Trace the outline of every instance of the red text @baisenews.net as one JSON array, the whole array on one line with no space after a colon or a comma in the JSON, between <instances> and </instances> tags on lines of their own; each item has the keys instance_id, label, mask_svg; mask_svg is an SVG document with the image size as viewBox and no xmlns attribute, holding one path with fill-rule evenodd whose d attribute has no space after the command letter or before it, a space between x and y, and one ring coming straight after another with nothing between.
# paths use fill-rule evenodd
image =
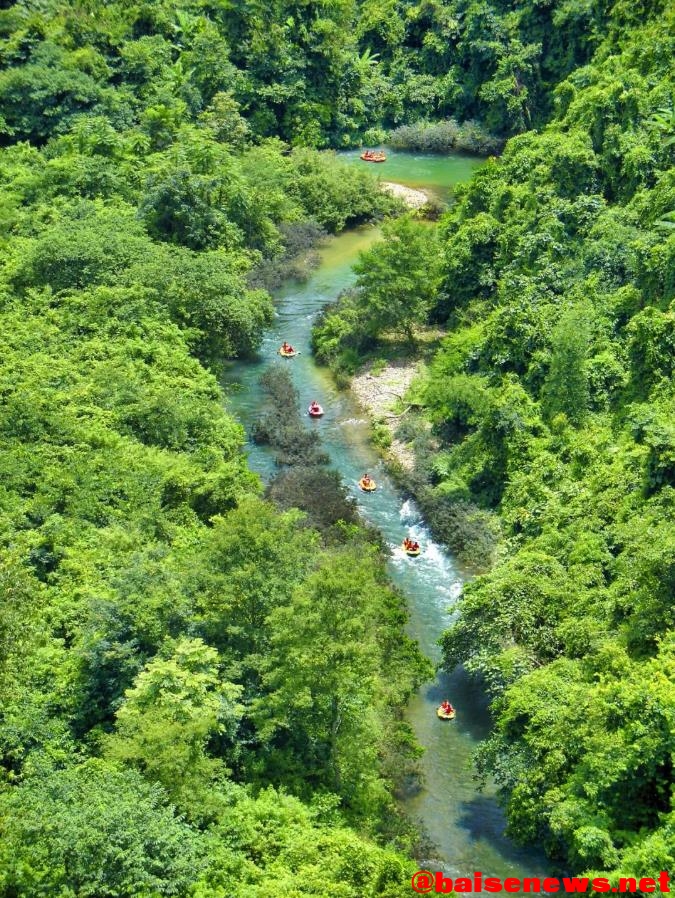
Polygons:
<instances>
[{"instance_id":1,"label":"red text @baisenews.net","mask_svg":"<svg viewBox=\"0 0 675 898\"><path fill-rule=\"evenodd\" d=\"M668 871L661 871L654 877L620 877L616 885L604 877L589 878L585 877L526 877L522 878L508 877L504 879L490 876L484 877L481 872L475 872L472 876L451 878L438 871L419 870L412 876L411 883L414 892L424 894L477 893L485 892L492 893L504 892L511 893L630 893L670 893L670 880Z\"/></svg>"}]
</instances>

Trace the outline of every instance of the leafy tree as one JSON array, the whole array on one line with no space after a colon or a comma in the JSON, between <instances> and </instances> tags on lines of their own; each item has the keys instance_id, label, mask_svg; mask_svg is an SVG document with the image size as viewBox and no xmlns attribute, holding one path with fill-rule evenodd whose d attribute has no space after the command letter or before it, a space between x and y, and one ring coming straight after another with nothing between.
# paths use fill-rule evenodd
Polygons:
<instances>
[{"instance_id":1,"label":"leafy tree","mask_svg":"<svg viewBox=\"0 0 675 898\"><path fill-rule=\"evenodd\" d=\"M228 894L241 898L248 895L263 896L270 887L279 893L298 891L316 898L358 898L366 892L378 898L403 898L409 891L413 864L391 849L383 848L346 826L337 807L336 796L325 793L309 808L296 798L267 786L254 797L244 793L238 794L216 829L221 845L236 847L236 855L227 849L210 855L210 866L203 876L202 894L209 896L227 890Z\"/></svg>"},{"instance_id":2,"label":"leafy tree","mask_svg":"<svg viewBox=\"0 0 675 898\"><path fill-rule=\"evenodd\" d=\"M223 210L218 208L217 199L221 186L216 179L192 174L184 168L150 182L141 210L144 219L150 233L155 236L196 250L224 245L230 247L240 245L241 239L236 228L228 219Z\"/></svg>"},{"instance_id":3,"label":"leafy tree","mask_svg":"<svg viewBox=\"0 0 675 898\"><path fill-rule=\"evenodd\" d=\"M673 337L674 331L672 323L675 310L661 311L653 307L648 307L632 317L628 327L630 340L628 348L635 389L644 392L660 384L662 380L672 378L673 368Z\"/></svg>"},{"instance_id":4,"label":"leafy tree","mask_svg":"<svg viewBox=\"0 0 675 898\"><path fill-rule=\"evenodd\" d=\"M244 147L249 137L250 131L248 124L241 114L239 105L229 92L218 91L214 96L211 103L200 117L200 122L213 133L216 140L230 145L238 150Z\"/></svg>"},{"instance_id":5,"label":"leafy tree","mask_svg":"<svg viewBox=\"0 0 675 898\"><path fill-rule=\"evenodd\" d=\"M53 42L43 41L35 48L28 63L3 70L0 74L0 95L3 107L3 130L5 135L19 139L27 139L42 143L54 133L66 131L78 113L92 109L101 96L101 87L91 75L79 69L72 58Z\"/></svg>"},{"instance_id":6,"label":"leafy tree","mask_svg":"<svg viewBox=\"0 0 675 898\"><path fill-rule=\"evenodd\" d=\"M646 667L633 665L612 645L605 644L593 660L582 665L560 660L544 670L532 672L506 694L502 723L485 751L486 759L495 751L502 785L511 784L510 804L515 834L543 832L537 813L548 801L550 832L545 837L553 850L566 846L575 869L601 869L622 875L638 873L638 868L624 866L629 858L634 862L640 851L626 845L620 835L624 827L668 829L668 754L672 740L668 722L672 713L672 672L667 672L672 639L662 645L660 653ZM658 837L654 838L654 862L667 859L669 849L658 849ZM506 739L517 745L516 752L503 752ZM618 668L623 667L623 676L616 678Z\"/></svg>"},{"instance_id":7,"label":"leafy tree","mask_svg":"<svg viewBox=\"0 0 675 898\"><path fill-rule=\"evenodd\" d=\"M471 299L477 296L489 297L495 287L495 257L498 246L499 224L492 216L486 213L480 213L454 227L450 222L446 226L447 242L444 261L442 298L438 306L437 316L445 321L456 308L461 308Z\"/></svg>"},{"instance_id":8,"label":"leafy tree","mask_svg":"<svg viewBox=\"0 0 675 898\"><path fill-rule=\"evenodd\" d=\"M289 778L298 774L341 795L348 805L361 814L371 814L387 800L381 782L377 780L375 759L384 729L372 702L382 672L382 646L378 620L387 620L391 594L379 580L371 553L357 558L352 551L344 550L329 556L293 593L290 603L275 610L268 619L272 635L264 683L268 694L257 703L256 715L262 736L269 745L271 775Z\"/></svg>"},{"instance_id":9,"label":"leafy tree","mask_svg":"<svg viewBox=\"0 0 675 898\"><path fill-rule=\"evenodd\" d=\"M43 772L0 796L0 818L3 836L0 852L0 881L3 893L24 896L65 896L75 894L100 898L150 898L154 896L188 896L202 864L203 850L199 836L173 814L160 787L145 783L140 775L132 771L121 771L101 761L91 760L69 769Z\"/></svg>"},{"instance_id":10,"label":"leafy tree","mask_svg":"<svg viewBox=\"0 0 675 898\"><path fill-rule=\"evenodd\" d=\"M425 321L438 281L438 270L434 236L424 224L416 222L410 217L403 217L385 224L383 228L383 241L371 249L363 252L355 268L357 275L357 288L360 292L359 308L366 328L376 335L388 330L401 331L412 341L414 336L414 325Z\"/></svg>"},{"instance_id":11,"label":"leafy tree","mask_svg":"<svg viewBox=\"0 0 675 898\"><path fill-rule=\"evenodd\" d=\"M218 652L199 640L181 639L173 645L169 644L139 674L116 715L116 733L106 740L107 755L116 761L138 767L148 779L161 783L177 806L193 814L203 814L210 784L225 772L222 760L208 757L207 742L217 734L223 741L233 742L241 709L236 703L241 690L231 683L221 682L218 671Z\"/></svg>"},{"instance_id":12,"label":"leafy tree","mask_svg":"<svg viewBox=\"0 0 675 898\"><path fill-rule=\"evenodd\" d=\"M303 580L318 548L316 535L300 527L299 515L295 511L279 516L270 505L250 497L225 516L214 519L208 542L208 550L200 571L195 577L199 596L197 603L199 625L209 642L218 647L223 657L246 669L259 670L269 649L270 632L267 618L275 608L288 604L293 589Z\"/></svg>"},{"instance_id":13,"label":"leafy tree","mask_svg":"<svg viewBox=\"0 0 675 898\"><path fill-rule=\"evenodd\" d=\"M559 413L564 413L572 423L578 425L582 423L587 412L590 399L587 364L590 333L587 313L582 308L572 308L564 312L552 335L552 349L550 369L543 387L543 401L548 414L552 417Z\"/></svg>"}]
</instances>

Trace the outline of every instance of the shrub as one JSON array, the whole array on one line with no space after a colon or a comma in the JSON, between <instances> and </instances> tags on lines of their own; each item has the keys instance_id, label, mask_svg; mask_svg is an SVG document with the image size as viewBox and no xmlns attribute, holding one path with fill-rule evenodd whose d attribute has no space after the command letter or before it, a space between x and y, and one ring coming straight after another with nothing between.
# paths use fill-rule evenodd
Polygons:
<instances>
[{"instance_id":1,"label":"shrub","mask_svg":"<svg viewBox=\"0 0 675 898\"><path fill-rule=\"evenodd\" d=\"M421 508L435 536L447 545L452 553L468 566L477 570L487 570L492 564L499 536L499 525L495 516L470 502L426 488L421 491L418 497Z\"/></svg>"},{"instance_id":2,"label":"shrub","mask_svg":"<svg viewBox=\"0 0 675 898\"><path fill-rule=\"evenodd\" d=\"M503 145L503 141L487 132L483 126L471 120L460 124L453 118L436 122L421 121L411 125L402 125L389 132L388 144L397 149L443 154L456 150L483 155L499 153Z\"/></svg>"}]
</instances>

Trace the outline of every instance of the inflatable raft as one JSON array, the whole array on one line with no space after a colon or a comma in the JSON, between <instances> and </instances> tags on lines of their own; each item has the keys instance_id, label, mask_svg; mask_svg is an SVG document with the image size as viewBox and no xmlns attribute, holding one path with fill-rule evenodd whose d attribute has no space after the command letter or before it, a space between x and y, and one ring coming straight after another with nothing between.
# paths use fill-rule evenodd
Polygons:
<instances>
[{"instance_id":1,"label":"inflatable raft","mask_svg":"<svg viewBox=\"0 0 675 898\"><path fill-rule=\"evenodd\" d=\"M363 161L377 163L382 163L386 161L386 155L384 152L376 151L366 151L359 156Z\"/></svg>"},{"instance_id":2,"label":"inflatable raft","mask_svg":"<svg viewBox=\"0 0 675 898\"><path fill-rule=\"evenodd\" d=\"M359 482L359 486L362 491L367 492L374 492L377 488L375 481L371 479L367 482L363 477Z\"/></svg>"}]
</instances>

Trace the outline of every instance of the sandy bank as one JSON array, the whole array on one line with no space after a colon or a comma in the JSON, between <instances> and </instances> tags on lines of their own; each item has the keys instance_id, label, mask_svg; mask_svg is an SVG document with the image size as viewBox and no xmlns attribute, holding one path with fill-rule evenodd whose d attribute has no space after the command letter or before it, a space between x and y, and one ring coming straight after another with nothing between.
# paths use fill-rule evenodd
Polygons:
<instances>
[{"instance_id":1,"label":"sandy bank","mask_svg":"<svg viewBox=\"0 0 675 898\"><path fill-rule=\"evenodd\" d=\"M429 198L427 194L423 191L411 188L396 182L383 181L381 184L382 189L396 197L402 199L410 208L417 209L421 208L428 202Z\"/></svg>"},{"instance_id":2,"label":"sandy bank","mask_svg":"<svg viewBox=\"0 0 675 898\"><path fill-rule=\"evenodd\" d=\"M418 361L392 361L375 375L370 366L354 377L351 383L351 389L360 404L372 419L386 427L392 438L392 443L387 453L406 470L412 470L415 460L411 447L394 437L402 416L395 411L402 412L401 403L417 373Z\"/></svg>"}]
</instances>

